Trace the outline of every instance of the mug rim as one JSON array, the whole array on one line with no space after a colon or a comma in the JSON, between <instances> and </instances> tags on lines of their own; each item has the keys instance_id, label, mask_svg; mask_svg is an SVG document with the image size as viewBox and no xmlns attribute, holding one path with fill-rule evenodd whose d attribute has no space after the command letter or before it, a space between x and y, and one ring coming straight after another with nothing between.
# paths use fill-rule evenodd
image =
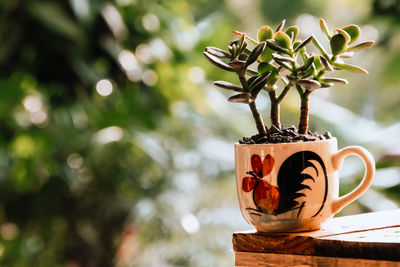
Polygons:
<instances>
[{"instance_id":1,"label":"mug rim","mask_svg":"<svg viewBox=\"0 0 400 267\"><path fill-rule=\"evenodd\" d=\"M237 142L234 143L235 147L257 146L273 146L292 145L296 145L301 146L315 144L322 143L337 142L337 141L336 137L331 137L333 138L322 140L308 141L304 142L304 141L299 142L281 143L276 143L258 144L241 144Z\"/></svg>"}]
</instances>

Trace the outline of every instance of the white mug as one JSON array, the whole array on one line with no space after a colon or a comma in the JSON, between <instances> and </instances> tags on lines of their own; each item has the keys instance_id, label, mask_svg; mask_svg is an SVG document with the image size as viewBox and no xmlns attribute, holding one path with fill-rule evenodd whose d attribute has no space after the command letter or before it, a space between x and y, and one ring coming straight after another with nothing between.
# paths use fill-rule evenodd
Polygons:
<instances>
[{"instance_id":1,"label":"white mug","mask_svg":"<svg viewBox=\"0 0 400 267\"><path fill-rule=\"evenodd\" d=\"M357 146L350 146L338 151L336 138L326 140L307 142L275 144L235 144L236 180L238 196L241 212L246 221L253 226L260 232L286 232L316 230L321 228L322 224L345 206L359 197L369 188L375 173L375 164L372 155L364 148ZM349 155L357 155L362 159L365 165L365 173L361 184L351 192L339 198L339 181L338 172L344 158Z\"/></svg>"}]
</instances>

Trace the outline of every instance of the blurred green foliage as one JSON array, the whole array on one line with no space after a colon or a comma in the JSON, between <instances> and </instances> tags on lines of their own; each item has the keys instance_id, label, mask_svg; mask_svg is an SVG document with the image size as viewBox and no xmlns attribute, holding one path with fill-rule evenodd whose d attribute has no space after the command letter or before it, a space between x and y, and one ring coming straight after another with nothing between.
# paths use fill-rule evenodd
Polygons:
<instances>
[{"instance_id":1,"label":"blurred green foliage","mask_svg":"<svg viewBox=\"0 0 400 267\"><path fill-rule=\"evenodd\" d=\"M396 74L400 70L399 53L399 7L396 1L373 1L368 5L360 0L337 2L300 1L301 9L290 3L290 10L273 7L278 2L268 1L262 2L198 0L119 0L115 1L75 0L63 1L5 0L0 3L0 264L4 266L225 266L233 264L230 241L232 231L249 228L240 216L235 194L232 143L243 136L253 134L255 130L246 110L227 104L219 91L206 80L230 80L230 76L209 66L201 53L206 45L221 46L232 38L232 30L249 31L285 18L294 23L308 23L314 18L310 14L326 17L332 25L349 22L367 25L361 29L370 34L369 39L380 38L372 55L362 55L364 66L372 73L366 78L348 78L354 86L350 88L340 87L315 97L312 130L330 130L339 138L341 145L360 144L371 150L378 161L377 183L360 201L344 210L343 214L393 207L399 202L400 167L398 138L400 109L398 94L399 80ZM343 191L352 189L363 168L350 161L343 171ZM288 104L282 108L285 121L296 121L296 97L289 96ZM269 108L260 99L263 115Z\"/></svg>"}]
</instances>

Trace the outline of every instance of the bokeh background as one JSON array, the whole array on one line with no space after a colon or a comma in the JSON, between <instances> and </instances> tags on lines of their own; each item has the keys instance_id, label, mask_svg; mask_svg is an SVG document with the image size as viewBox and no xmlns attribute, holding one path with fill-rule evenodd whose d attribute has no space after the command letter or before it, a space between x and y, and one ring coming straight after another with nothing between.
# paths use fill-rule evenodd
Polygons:
<instances>
[{"instance_id":1,"label":"bokeh background","mask_svg":"<svg viewBox=\"0 0 400 267\"><path fill-rule=\"evenodd\" d=\"M254 134L256 130L246 105L227 103L227 94L214 87L212 81L222 79L237 83L234 76L216 69L201 56L205 46L225 47L233 37L232 30L244 31L254 36L258 28L266 24L276 27L282 19L301 27L303 39L311 32L321 37L317 19L322 16L332 28L354 23L361 25L364 40L376 40L375 46L349 60L369 70L368 76L338 73L350 81L350 85L324 89L311 96L311 130L323 132L328 130L339 139L339 146L362 145L372 152L377 162L377 174L372 188L356 202L345 208L339 215L398 208L400 199L400 0L343 0L327 1L307 0L255 1L233 0L118 0L114 1L78 0L1 0L0 5L0 265L8 266L232 266L231 235L233 231L250 229L240 215L235 190L233 143L242 137ZM342 194L352 189L362 179L363 165L359 159L349 157L340 172ZM281 108L284 124L297 124L299 101L294 91ZM268 102L263 95L258 102L267 124Z\"/></svg>"}]
</instances>

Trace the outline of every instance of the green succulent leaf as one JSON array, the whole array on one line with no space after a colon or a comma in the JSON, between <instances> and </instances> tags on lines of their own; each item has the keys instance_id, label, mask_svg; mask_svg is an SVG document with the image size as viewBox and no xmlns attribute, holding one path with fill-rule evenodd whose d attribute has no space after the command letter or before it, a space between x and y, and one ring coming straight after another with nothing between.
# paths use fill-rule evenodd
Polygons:
<instances>
[{"instance_id":1,"label":"green succulent leaf","mask_svg":"<svg viewBox=\"0 0 400 267\"><path fill-rule=\"evenodd\" d=\"M302 42L295 48L295 52L296 52L303 48L314 39L314 36L312 35L306 39Z\"/></svg>"},{"instance_id":2,"label":"green succulent leaf","mask_svg":"<svg viewBox=\"0 0 400 267\"><path fill-rule=\"evenodd\" d=\"M249 68L246 69L246 74L254 76L254 75L258 75L258 72Z\"/></svg>"},{"instance_id":3,"label":"green succulent leaf","mask_svg":"<svg viewBox=\"0 0 400 267\"><path fill-rule=\"evenodd\" d=\"M368 74L368 71L360 67L354 65L341 63L335 63L337 62L331 64L337 69L341 69L356 73L361 74Z\"/></svg>"},{"instance_id":4,"label":"green succulent leaf","mask_svg":"<svg viewBox=\"0 0 400 267\"><path fill-rule=\"evenodd\" d=\"M229 54L230 52L230 57L234 58L235 56L234 57L235 52L232 46L230 44L228 47Z\"/></svg>"},{"instance_id":5,"label":"green succulent leaf","mask_svg":"<svg viewBox=\"0 0 400 267\"><path fill-rule=\"evenodd\" d=\"M293 63L296 61L293 58L281 56L278 54L274 54L276 53L272 54L273 59L277 62L279 61L282 62L286 62Z\"/></svg>"},{"instance_id":6,"label":"green succulent leaf","mask_svg":"<svg viewBox=\"0 0 400 267\"><path fill-rule=\"evenodd\" d=\"M308 57L305 61L303 65L299 68L297 69L300 71L305 71L309 69L313 63L315 59L313 58L317 57L313 55L313 56Z\"/></svg>"},{"instance_id":7,"label":"green succulent leaf","mask_svg":"<svg viewBox=\"0 0 400 267\"><path fill-rule=\"evenodd\" d=\"M343 35L345 37L346 41L346 43L352 42L351 41L351 36L345 31L339 28L335 28L333 31L334 33Z\"/></svg>"},{"instance_id":8,"label":"green succulent leaf","mask_svg":"<svg viewBox=\"0 0 400 267\"><path fill-rule=\"evenodd\" d=\"M355 54L352 52L345 52L341 54L338 56L341 58L350 58ZM347 51L349 48L346 50Z\"/></svg>"},{"instance_id":9,"label":"green succulent leaf","mask_svg":"<svg viewBox=\"0 0 400 267\"><path fill-rule=\"evenodd\" d=\"M319 55L319 58L326 71L330 71L330 72L334 71L334 68L332 66L329 62L329 60L325 58L325 57L321 55L320 57Z\"/></svg>"},{"instance_id":10,"label":"green succulent leaf","mask_svg":"<svg viewBox=\"0 0 400 267\"><path fill-rule=\"evenodd\" d=\"M303 61L304 62L309 56L307 52L306 51L306 47L304 47L299 50L299 54L301 58Z\"/></svg>"},{"instance_id":11,"label":"green succulent leaf","mask_svg":"<svg viewBox=\"0 0 400 267\"><path fill-rule=\"evenodd\" d=\"M321 30L325 35L328 39L329 40L331 39L331 35L327 25L325 21L321 18L319 22Z\"/></svg>"},{"instance_id":12,"label":"green succulent leaf","mask_svg":"<svg viewBox=\"0 0 400 267\"><path fill-rule=\"evenodd\" d=\"M235 58L238 54L237 40L236 40L232 42L231 42L228 47L228 49L231 54L231 58Z\"/></svg>"},{"instance_id":13,"label":"green succulent leaf","mask_svg":"<svg viewBox=\"0 0 400 267\"><path fill-rule=\"evenodd\" d=\"M240 37L237 43L238 49L238 53L241 53L243 51L245 44L245 38L246 34L244 32Z\"/></svg>"},{"instance_id":14,"label":"green succulent leaf","mask_svg":"<svg viewBox=\"0 0 400 267\"><path fill-rule=\"evenodd\" d=\"M218 58L207 52L203 52L204 56L214 65L217 67L227 71L235 72L236 70L236 69L230 66L224 62L222 61Z\"/></svg>"},{"instance_id":15,"label":"green succulent leaf","mask_svg":"<svg viewBox=\"0 0 400 267\"><path fill-rule=\"evenodd\" d=\"M273 50L278 52L283 53L290 55L290 51L287 49L281 47L276 44L277 43L270 40L267 40L266 42L267 46Z\"/></svg>"},{"instance_id":16,"label":"green succulent leaf","mask_svg":"<svg viewBox=\"0 0 400 267\"><path fill-rule=\"evenodd\" d=\"M301 78L303 78L303 79L311 76L315 76L317 71L316 70L315 64L312 64L310 68L306 71L303 74L302 72Z\"/></svg>"},{"instance_id":17,"label":"green succulent leaf","mask_svg":"<svg viewBox=\"0 0 400 267\"><path fill-rule=\"evenodd\" d=\"M332 83L320 82L321 86L321 88L328 88L333 86L335 84Z\"/></svg>"},{"instance_id":18,"label":"green succulent leaf","mask_svg":"<svg viewBox=\"0 0 400 267\"><path fill-rule=\"evenodd\" d=\"M353 25L348 25L342 28L344 31L348 33L351 38L351 41L348 43L350 44L354 43L359 37L361 33L361 30L359 26L352 24Z\"/></svg>"},{"instance_id":19,"label":"green succulent leaf","mask_svg":"<svg viewBox=\"0 0 400 267\"><path fill-rule=\"evenodd\" d=\"M274 84L276 83L279 78L279 73L275 68L274 71L273 69L269 75L268 74L267 80L267 84L268 88L273 88Z\"/></svg>"},{"instance_id":20,"label":"green succulent leaf","mask_svg":"<svg viewBox=\"0 0 400 267\"><path fill-rule=\"evenodd\" d=\"M246 61L235 59L233 60L232 60L227 64L230 66L236 69L241 69L245 67L246 65Z\"/></svg>"},{"instance_id":21,"label":"green succulent leaf","mask_svg":"<svg viewBox=\"0 0 400 267\"><path fill-rule=\"evenodd\" d=\"M214 56L220 58L230 58L230 53L219 48L215 47L207 47L206 46L205 51Z\"/></svg>"},{"instance_id":22,"label":"green succulent leaf","mask_svg":"<svg viewBox=\"0 0 400 267\"><path fill-rule=\"evenodd\" d=\"M225 89L239 92L243 92L244 91L242 87L238 86L228 82L224 81L215 81L214 84L215 85L221 88Z\"/></svg>"},{"instance_id":23,"label":"green succulent leaf","mask_svg":"<svg viewBox=\"0 0 400 267\"><path fill-rule=\"evenodd\" d=\"M362 43L361 43L352 47L347 48L346 52L352 52L361 50L369 47L373 45L374 43L374 41L367 41Z\"/></svg>"},{"instance_id":24,"label":"green succulent leaf","mask_svg":"<svg viewBox=\"0 0 400 267\"><path fill-rule=\"evenodd\" d=\"M278 27L277 26L276 32L280 32L283 28L286 22L285 18L284 20L282 20Z\"/></svg>"},{"instance_id":25,"label":"green succulent leaf","mask_svg":"<svg viewBox=\"0 0 400 267\"><path fill-rule=\"evenodd\" d=\"M318 81L306 79L301 79L297 81L297 85L298 84L304 88L309 91L312 91L316 89L321 88L321 84Z\"/></svg>"},{"instance_id":26,"label":"green succulent leaf","mask_svg":"<svg viewBox=\"0 0 400 267\"><path fill-rule=\"evenodd\" d=\"M232 96L228 99L228 101L234 103L238 103L249 104L253 102L253 99L252 99L250 94L248 93L242 93L240 94L239 94Z\"/></svg>"},{"instance_id":27,"label":"green succulent leaf","mask_svg":"<svg viewBox=\"0 0 400 267\"><path fill-rule=\"evenodd\" d=\"M274 52L275 51L270 48L266 46L263 51L259 58L260 61L263 62L267 62L271 61L272 57L272 55Z\"/></svg>"},{"instance_id":28,"label":"green succulent leaf","mask_svg":"<svg viewBox=\"0 0 400 267\"><path fill-rule=\"evenodd\" d=\"M255 76L255 79L249 79L248 81L248 85L250 89L251 90L261 82L266 80L267 76L272 72L269 72L271 71L267 72L261 75ZM252 76L251 78L253 78Z\"/></svg>"},{"instance_id":29,"label":"green succulent leaf","mask_svg":"<svg viewBox=\"0 0 400 267\"><path fill-rule=\"evenodd\" d=\"M293 48L296 52L297 50L297 49L302 42L301 41L297 41L293 43Z\"/></svg>"},{"instance_id":30,"label":"green succulent leaf","mask_svg":"<svg viewBox=\"0 0 400 267\"><path fill-rule=\"evenodd\" d=\"M247 81L248 86L250 87L253 82L259 77L259 75L255 75L255 76L250 77Z\"/></svg>"},{"instance_id":31,"label":"green succulent leaf","mask_svg":"<svg viewBox=\"0 0 400 267\"><path fill-rule=\"evenodd\" d=\"M252 89L252 94L254 98L256 98L261 90L265 87L266 83L266 80L264 80Z\"/></svg>"},{"instance_id":32,"label":"green succulent leaf","mask_svg":"<svg viewBox=\"0 0 400 267\"><path fill-rule=\"evenodd\" d=\"M244 40L241 50L241 52L245 51L247 47L247 43L248 44L246 40Z\"/></svg>"},{"instance_id":33,"label":"green succulent leaf","mask_svg":"<svg viewBox=\"0 0 400 267\"><path fill-rule=\"evenodd\" d=\"M337 34L331 37L330 44L332 52L333 55L337 55L341 53L346 51L347 47L347 41L345 36L341 34Z\"/></svg>"},{"instance_id":34,"label":"green succulent leaf","mask_svg":"<svg viewBox=\"0 0 400 267\"><path fill-rule=\"evenodd\" d=\"M233 53L232 56L235 57L239 54L239 48L237 44L237 43L238 42L234 43L230 46L232 46Z\"/></svg>"},{"instance_id":35,"label":"green succulent leaf","mask_svg":"<svg viewBox=\"0 0 400 267\"><path fill-rule=\"evenodd\" d=\"M242 54L243 54L247 56L249 56L251 54L251 50L247 48L247 46L243 49Z\"/></svg>"},{"instance_id":36,"label":"green succulent leaf","mask_svg":"<svg viewBox=\"0 0 400 267\"><path fill-rule=\"evenodd\" d=\"M289 70L290 71L292 71L292 69L291 65L286 62L282 61L278 61L280 60L274 62L278 63L277 64Z\"/></svg>"},{"instance_id":37,"label":"green succulent leaf","mask_svg":"<svg viewBox=\"0 0 400 267\"><path fill-rule=\"evenodd\" d=\"M319 56L314 56L314 68L317 72L321 70L322 70L323 65L322 64Z\"/></svg>"},{"instance_id":38,"label":"green succulent leaf","mask_svg":"<svg viewBox=\"0 0 400 267\"><path fill-rule=\"evenodd\" d=\"M257 45L260 43L247 35L245 37L246 41L247 40L253 44L253 45ZM244 34L238 31L233 31L234 34L238 36L242 36L240 35Z\"/></svg>"},{"instance_id":39,"label":"green succulent leaf","mask_svg":"<svg viewBox=\"0 0 400 267\"><path fill-rule=\"evenodd\" d=\"M296 39L298 35L299 31L299 27L297 26L292 26L288 27L285 31L285 33L289 36L289 38L290 36L293 43Z\"/></svg>"},{"instance_id":40,"label":"green succulent leaf","mask_svg":"<svg viewBox=\"0 0 400 267\"><path fill-rule=\"evenodd\" d=\"M249 56L243 53L239 55L238 58L239 60L246 61L248 57Z\"/></svg>"},{"instance_id":41,"label":"green succulent leaf","mask_svg":"<svg viewBox=\"0 0 400 267\"><path fill-rule=\"evenodd\" d=\"M325 77L321 77L319 80L320 82L331 83L346 84L347 86L348 82L346 79L338 78L334 78L328 77L330 78Z\"/></svg>"},{"instance_id":42,"label":"green succulent leaf","mask_svg":"<svg viewBox=\"0 0 400 267\"><path fill-rule=\"evenodd\" d=\"M261 90L266 84L266 80L268 76L271 72L267 72L262 75L258 76L251 85L249 85L251 93L251 95L255 98Z\"/></svg>"},{"instance_id":43,"label":"green succulent leaf","mask_svg":"<svg viewBox=\"0 0 400 267\"><path fill-rule=\"evenodd\" d=\"M275 41L277 45L282 47L283 48L290 49L291 45L291 40L289 36L284 32L276 32L274 38Z\"/></svg>"},{"instance_id":44,"label":"green succulent leaf","mask_svg":"<svg viewBox=\"0 0 400 267\"><path fill-rule=\"evenodd\" d=\"M247 67L248 66L255 62L261 54L263 51L266 45L265 42L262 42L254 48L254 49L249 56L246 62Z\"/></svg>"},{"instance_id":45,"label":"green succulent leaf","mask_svg":"<svg viewBox=\"0 0 400 267\"><path fill-rule=\"evenodd\" d=\"M263 74L267 72L271 72L275 70L276 70L274 66L272 64L265 62L261 62L258 66L258 72L259 74Z\"/></svg>"},{"instance_id":46,"label":"green succulent leaf","mask_svg":"<svg viewBox=\"0 0 400 267\"><path fill-rule=\"evenodd\" d=\"M274 34L272 29L269 26L265 25L259 29L257 33L257 37L260 43L267 40L272 39Z\"/></svg>"}]
</instances>

